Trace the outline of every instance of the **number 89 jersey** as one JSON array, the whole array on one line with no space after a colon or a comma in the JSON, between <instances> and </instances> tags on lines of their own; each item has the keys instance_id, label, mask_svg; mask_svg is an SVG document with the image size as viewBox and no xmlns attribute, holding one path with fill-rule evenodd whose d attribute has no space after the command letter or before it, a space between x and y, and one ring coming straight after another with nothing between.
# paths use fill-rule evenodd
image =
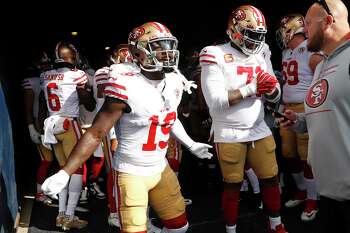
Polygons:
<instances>
[{"instance_id":1,"label":"number 89 jersey","mask_svg":"<svg viewBox=\"0 0 350 233\"><path fill-rule=\"evenodd\" d=\"M285 82L283 89L283 99L284 103L303 103L308 89L311 84L313 77L313 73L309 65L309 60L313 53L307 50L307 39L298 46L293 50L289 49L285 49L282 54L282 65L283 71L282 71Z\"/></svg>"},{"instance_id":2,"label":"number 89 jersey","mask_svg":"<svg viewBox=\"0 0 350 233\"><path fill-rule=\"evenodd\" d=\"M79 100L76 88L79 87L83 87L87 82L87 76L84 71L67 68L60 68L58 69L50 70L42 73L41 78L41 88L44 92L47 105L50 116L57 115L67 117L79 117Z\"/></svg>"},{"instance_id":3,"label":"number 89 jersey","mask_svg":"<svg viewBox=\"0 0 350 233\"><path fill-rule=\"evenodd\" d=\"M109 75L109 79L104 91L106 96L119 99L125 102L130 108L130 112L124 113L118 122L116 128L118 143L115 159L115 169L122 172L140 175L151 175L163 171L166 164L165 155L167 150L170 131L172 126L177 119L177 108L181 100L183 89L181 78L178 73L167 73L165 79L155 81L150 80L141 74L140 70L136 65L124 63L112 65Z\"/></svg>"}]
</instances>

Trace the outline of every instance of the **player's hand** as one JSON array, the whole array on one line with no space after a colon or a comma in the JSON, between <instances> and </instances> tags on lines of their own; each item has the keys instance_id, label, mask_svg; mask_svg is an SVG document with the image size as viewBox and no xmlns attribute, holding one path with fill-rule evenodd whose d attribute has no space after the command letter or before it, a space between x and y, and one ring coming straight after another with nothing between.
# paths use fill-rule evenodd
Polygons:
<instances>
[{"instance_id":1,"label":"player's hand","mask_svg":"<svg viewBox=\"0 0 350 233\"><path fill-rule=\"evenodd\" d=\"M41 144L41 137L40 133L36 130L33 124L29 124L28 127L31 139L35 144Z\"/></svg>"},{"instance_id":2,"label":"player's hand","mask_svg":"<svg viewBox=\"0 0 350 233\"><path fill-rule=\"evenodd\" d=\"M282 127L286 128L291 126L294 125L297 119L297 113L292 110L288 109L287 108L284 112L284 117L278 117L276 118L278 122Z\"/></svg>"},{"instance_id":3,"label":"player's hand","mask_svg":"<svg viewBox=\"0 0 350 233\"><path fill-rule=\"evenodd\" d=\"M273 92L277 85L278 81L276 77L269 74L269 73L262 71L261 71L257 73L257 94L267 94Z\"/></svg>"},{"instance_id":4,"label":"player's hand","mask_svg":"<svg viewBox=\"0 0 350 233\"><path fill-rule=\"evenodd\" d=\"M212 146L207 144L196 142L192 144L192 145L189 149L190 152L198 157L198 158L203 159L208 159L212 158L213 155L209 151L210 148L212 148Z\"/></svg>"},{"instance_id":5,"label":"player's hand","mask_svg":"<svg viewBox=\"0 0 350 233\"><path fill-rule=\"evenodd\" d=\"M189 94L193 93L192 92L191 88L196 89L197 87L197 83L196 85L194 81L190 81L186 80L187 81L183 81L184 87L184 91L188 93Z\"/></svg>"},{"instance_id":6,"label":"player's hand","mask_svg":"<svg viewBox=\"0 0 350 233\"><path fill-rule=\"evenodd\" d=\"M60 171L46 179L42 185L42 189L44 193L54 199L58 199L58 198L57 194L61 192L65 187L68 183L70 177L68 173L63 170L60 170Z\"/></svg>"},{"instance_id":7,"label":"player's hand","mask_svg":"<svg viewBox=\"0 0 350 233\"><path fill-rule=\"evenodd\" d=\"M110 142L110 148L113 155L116 150L118 145L118 143L117 139L113 138L115 139L111 139Z\"/></svg>"}]
</instances>

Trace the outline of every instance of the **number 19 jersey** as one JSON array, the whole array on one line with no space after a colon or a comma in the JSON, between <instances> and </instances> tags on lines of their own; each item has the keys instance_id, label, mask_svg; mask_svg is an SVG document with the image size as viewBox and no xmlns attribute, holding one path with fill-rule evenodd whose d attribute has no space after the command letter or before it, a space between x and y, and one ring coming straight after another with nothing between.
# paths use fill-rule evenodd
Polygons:
<instances>
[{"instance_id":1,"label":"number 19 jersey","mask_svg":"<svg viewBox=\"0 0 350 233\"><path fill-rule=\"evenodd\" d=\"M106 96L119 99L125 102L130 108L130 112L123 114L116 127L118 146L115 157L115 169L122 172L140 175L151 175L164 170L166 164L165 155L167 150L170 131L172 126L177 119L177 108L180 102L182 96L183 88L182 80L177 73L168 73L163 80L150 80L141 74L140 70L136 65L124 63L111 66L111 70L109 74L109 82L107 83L104 91Z\"/></svg>"}]
</instances>

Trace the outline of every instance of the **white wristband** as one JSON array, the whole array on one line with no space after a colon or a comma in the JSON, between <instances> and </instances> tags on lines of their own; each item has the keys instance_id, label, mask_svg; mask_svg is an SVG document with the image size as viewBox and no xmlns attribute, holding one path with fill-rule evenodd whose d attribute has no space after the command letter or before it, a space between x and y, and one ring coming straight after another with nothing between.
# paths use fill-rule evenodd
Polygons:
<instances>
[{"instance_id":1,"label":"white wristband","mask_svg":"<svg viewBox=\"0 0 350 233\"><path fill-rule=\"evenodd\" d=\"M31 132L35 130L36 132L36 130L33 124L29 124L28 127L29 131Z\"/></svg>"},{"instance_id":2,"label":"white wristband","mask_svg":"<svg viewBox=\"0 0 350 233\"><path fill-rule=\"evenodd\" d=\"M256 84L252 82L252 83L246 85L240 88L239 89L240 92L242 96L242 98L245 98L252 95L256 94Z\"/></svg>"}]
</instances>

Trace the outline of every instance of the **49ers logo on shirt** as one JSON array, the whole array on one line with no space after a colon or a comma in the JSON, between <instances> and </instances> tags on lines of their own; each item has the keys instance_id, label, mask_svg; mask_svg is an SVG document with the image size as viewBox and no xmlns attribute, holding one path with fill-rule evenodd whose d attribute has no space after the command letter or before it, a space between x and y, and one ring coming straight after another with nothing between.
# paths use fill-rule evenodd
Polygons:
<instances>
[{"instance_id":1,"label":"49ers logo on shirt","mask_svg":"<svg viewBox=\"0 0 350 233\"><path fill-rule=\"evenodd\" d=\"M328 85L329 87L327 80L323 79L322 79L318 81L309 89L309 90L306 97L306 103L309 107L314 108L315 108L323 104L327 97L328 91Z\"/></svg>"}]
</instances>

